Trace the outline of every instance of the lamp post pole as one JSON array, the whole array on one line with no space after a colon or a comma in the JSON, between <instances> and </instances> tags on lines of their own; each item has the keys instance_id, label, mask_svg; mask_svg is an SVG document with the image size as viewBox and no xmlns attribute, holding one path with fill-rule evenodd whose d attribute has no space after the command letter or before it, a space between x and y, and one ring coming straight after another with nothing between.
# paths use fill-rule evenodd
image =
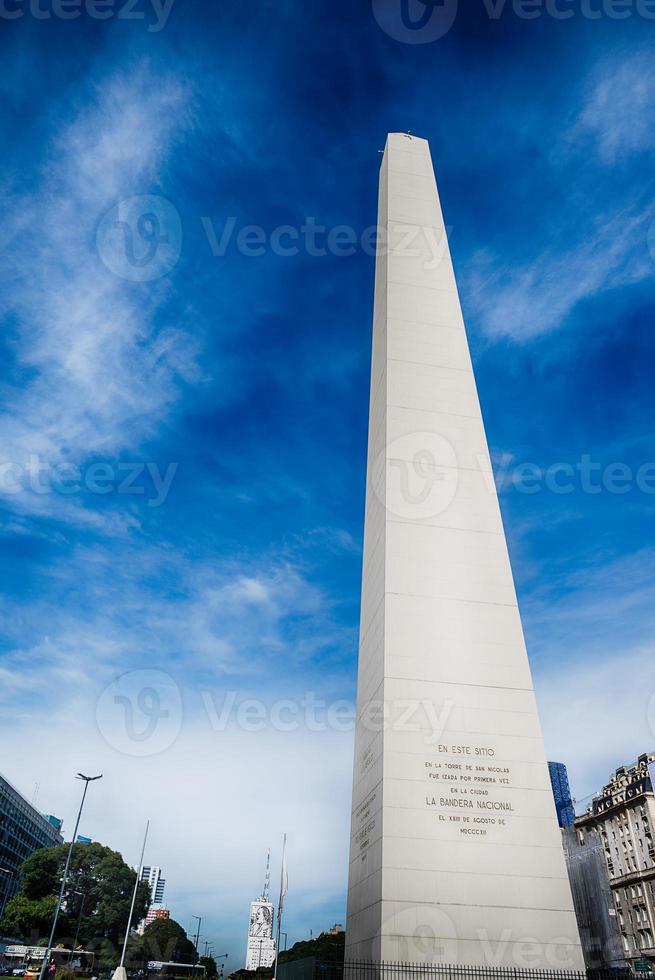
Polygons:
<instances>
[{"instance_id":1,"label":"lamp post pole","mask_svg":"<svg viewBox=\"0 0 655 980\"><path fill-rule=\"evenodd\" d=\"M14 876L14 871L10 869L0 868L0 873L7 874L8 878L6 887L3 891L3 896L2 905L0 908L0 919L3 918L5 906L8 900L9 892Z\"/></svg>"},{"instance_id":2,"label":"lamp post pole","mask_svg":"<svg viewBox=\"0 0 655 980\"><path fill-rule=\"evenodd\" d=\"M88 788L90 782L98 780L102 778L102 774L92 777L79 773L75 777L84 781L84 788L80 805L74 829L68 851L60 888L59 894L50 934L39 976L39 980L43 980L46 972L54 940L56 928L62 904L74 845Z\"/></svg>"},{"instance_id":3,"label":"lamp post pole","mask_svg":"<svg viewBox=\"0 0 655 980\"><path fill-rule=\"evenodd\" d=\"M198 946L199 942L202 917L194 915L192 917L198 921L197 931L196 933L194 945L196 953L195 964L199 958L198 953Z\"/></svg>"},{"instance_id":4,"label":"lamp post pole","mask_svg":"<svg viewBox=\"0 0 655 980\"><path fill-rule=\"evenodd\" d=\"M77 921L75 936L72 946L71 954L69 958L69 966L73 960L78 941L85 900L87 892L76 891L73 893L80 895L80 908Z\"/></svg>"}]
</instances>

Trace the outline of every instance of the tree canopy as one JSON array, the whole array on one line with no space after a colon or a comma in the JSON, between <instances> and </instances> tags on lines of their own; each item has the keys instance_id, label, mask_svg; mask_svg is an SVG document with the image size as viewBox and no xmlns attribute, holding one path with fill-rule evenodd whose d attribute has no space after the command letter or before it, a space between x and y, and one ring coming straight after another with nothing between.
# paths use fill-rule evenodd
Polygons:
<instances>
[{"instance_id":1,"label":"tree canopy","mask_svg":"<svg viewBox=\"0 0 655 980\"><path fill-rule=\"evenodd\" d=\"M79 926L78 944L88 948L101 941L118 947L124 936L136 874L124 861L119 853L97 843L74 845L65 894L56 935L56 941L71 946ZM20 866L21 890L7 905L0 927L5 934L16 936L33 943L48 935L51 924L69 844L62 844L55 847L38 849ZM144 917L149 903L149 890L146 883L141 883L138 890L131 926Z\"/></svg>"},{"instance_id":2,"label":"tree canopy","mask_svg":"<svg viewBox=\"0 0 655 980\"><path fill-rule=\"evenodd\" d=\"M193 943L189 940L183 927L173 919L157 919L145 929L143 936L131 938L128 944L126 960L132 968L138 968L150 960L191 964L195 962L197 954Z\"/></svg>"},{"instance_id":3,"label":"tree canopy","mask_svg":"<svg viewBox=\"0 0 655 980\"><path fill-rule=\"evenodd\" d=\"M344 960L345 944L345 932L331 933L326 932L319 935L316 939L298 942L293 945L290 950L282 951L279 956L279 963L287 962L308 957L315 957L320 960L329 962L336 961L340 962Z\"/></svg>"}]
</instances>

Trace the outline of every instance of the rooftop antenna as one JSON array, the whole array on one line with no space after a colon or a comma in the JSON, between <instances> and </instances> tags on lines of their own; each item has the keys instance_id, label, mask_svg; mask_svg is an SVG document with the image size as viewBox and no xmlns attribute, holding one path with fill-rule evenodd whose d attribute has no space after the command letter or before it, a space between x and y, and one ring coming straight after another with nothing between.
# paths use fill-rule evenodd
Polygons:
<instances>
[{"instance_id":1,"label":"rooftop antenna","mask_svg":"<svg viewBox=\"0 0 655 980\"><path fill-rule=\"evenodd\" d=\"M270 847L267 856L265 879L264 883L264 887L262 897L264 901L268 901L269 897L270 879Z\"/></svg>"}]
</instances>

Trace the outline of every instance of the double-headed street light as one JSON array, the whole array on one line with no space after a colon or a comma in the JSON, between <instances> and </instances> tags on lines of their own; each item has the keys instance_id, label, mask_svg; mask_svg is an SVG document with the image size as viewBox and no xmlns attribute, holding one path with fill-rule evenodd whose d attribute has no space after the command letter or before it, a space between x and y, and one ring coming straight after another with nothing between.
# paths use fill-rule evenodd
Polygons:
<instances>
[{"instance_id":1,"label":"double-headed street light","mask_svg":"<svg viewBox=\"0 0 655 980\"><path fill-rule=\"evenodd\" d=\"M79 809L74 829L69 846L54 917L47 946L44 953L44 957L39 976L39 980L43 980L47 969L55 934L57 924L62 904L74 845L88 788L90 782L98 780L102 778L102 774L93 777L78 773L76 778L83 780L85 784Z\"/></svg>"}]
</instances>

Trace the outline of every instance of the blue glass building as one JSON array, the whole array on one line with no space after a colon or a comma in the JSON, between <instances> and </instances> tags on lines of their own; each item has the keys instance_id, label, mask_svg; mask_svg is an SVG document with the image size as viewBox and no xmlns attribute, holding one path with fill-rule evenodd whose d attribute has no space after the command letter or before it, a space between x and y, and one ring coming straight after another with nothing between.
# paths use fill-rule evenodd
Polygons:
<instances>
[{"instance_id":1,"label":"blue glass building","mask_svg":"<svg viewBox=\"0 0 655 980\"><path fill-rule=\"evenodd\" d=\"M0 914L4 909L5 903L16 894L20 887L20 879L19 870L21 863L37 849L60 844L64 841L60 831L61 821L51 816L46 817L33 807L5 778L0 775Z\"/></svg>"},{"instance_id":2,"label":"blue glass building","mask_svg":"<svg viewBox=\"0 0 655 980\"><path fill-rule=\"evenodd\" d=\"M548 762L551 783L559 825L562 828L572 827L575 819L575 811L571 794L566 766L562 763L556 762Z\"/></svg>"}]
</instances>

